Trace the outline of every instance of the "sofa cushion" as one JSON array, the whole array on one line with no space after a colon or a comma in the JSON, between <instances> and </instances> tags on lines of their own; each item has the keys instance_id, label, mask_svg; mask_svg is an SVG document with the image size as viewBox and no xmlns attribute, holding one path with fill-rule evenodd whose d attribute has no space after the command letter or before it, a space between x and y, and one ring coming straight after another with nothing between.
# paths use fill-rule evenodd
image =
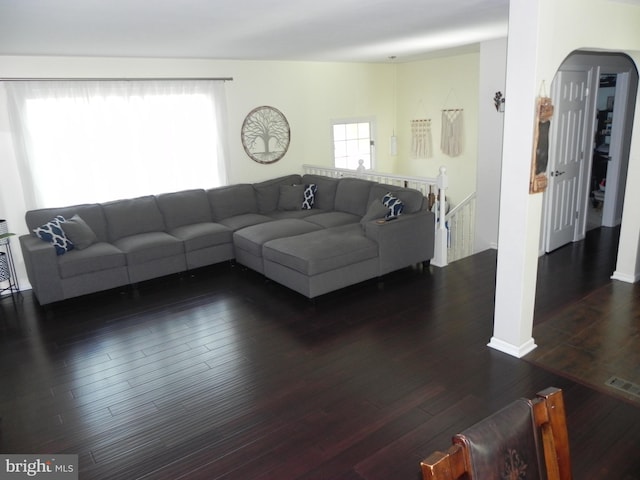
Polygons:
<instances>
[{"instance_id":1,"label":"sofa cushion","mask_svg":"<svg viewBox=\"0 0 640 480\"><path fill-rule=\"evenodd\" d=\"M46 242L51 244L55 249L57 255L62 255L74 248L73 244L67 237L61 225L66 220L60 215L59 215L40 226L35 228L33 231L37 237Z\"/></svg>"},{"instance_id":2,"label":"sofa cushion","mask_svg":"<svg viewBox=\"0 0 640 480\"><path fill-rule=\"evenodd\" d=\"M254 214L258 213L258 209L256 197L256 193L252 185L248 184L237 184L228 186L213 188L206 191L209 202L213 220L218 222L231 217L248 214Z\"/></svg>"},{"instance_id":3,"label":"sofa cushion","mask_svg":"<svg viewBox=\"0 0 640 480\"><path fill-rule=\"evenodd\" d=\"M254 191L255 190L259 213L268 213L277 209L280 192L279 186L284 185L291 185L302 184L301 175L293 174L262 182L253 184Z\"/></svg>"},{"instance_id":4,"label":"sofa cushion","mask_svg":"<svg viewBox=\"0 0 640 480\"><path fill-rule=\"evenodd\" d=\"M339 181L336 192L335 201L335 210L350 213L362 217L366 212L369 203L369 199L371 188L375 183L367 180L352 178L344 178Z\"/></svg>"},{"instance_id":5,"label":"sofa cushion","mask_svg":"<svg viewBox=\"0 0 640 480\"><path fill-rule=\"evenodd\" d=\"M59 263L59 273L62 278L68 278L84 274L88 274L104 270L126 266L126 261L125 254L115 246L111 244L103 242L99 242L93 244L82 250L75 250L60 258Z\"/></svg>"},{"instance_id":6,"label":"sofa cushion","mask_svg":"<svg viewBox=\"0 0 640 480\"><path fill-rule=\"evenodd\" d=\"M340 179L333 178L325 176L310 174L305 174L302 178L302 183L307 184L315 184L317 188L314 198L314 204L313 208L316 208L324 210L333 210L335 206L335 197L338 184Z\"/></svg>"},{"instance_id":7,"label":"sofa cushion","mask_svg":"<svg viewBox=\"0 0 640 480\"><path fill-rule=\"evenodd\" d=\"M104 203L103 207L108 227L108 233L109 237L112 242L121 238L149 232L161 232L165 231L164 219L154 196L144 196L139 198L120 200Z\"/></svg>"},{"instance_id":8,"label":"sofa cushion","mask_svg":"<svg viewBox=\"0 0 640 480\"><path fill-rule=\"evenodd\" d=\"M155 232L147 232L120 238L114 242L115 246L125 253L128 266L139 264L155 260L161 258L174 256L184 253L184 249L183 242L177 238L164 232L153 231Z\"/></svg>"},{"instance_id":9,"label":"sofa cushion","mask_svg":"<svg viewBox=\"0 0 640 480\"><path fill-rule=\"evenodd\" d=\"M376 199L382 200L385 194L389 192L402 201L404 205L403 213L414 213L423 209L425 196L419 191L414 189L392 185L382 184L376 184L371 189L369 200L369 204Z\"/></svg>"},{"instance_id":10,"label":"sofa cushion","mask_svg":"<svg viewBox=\"0 0 640 480\"><path fill-rule=\"evenodd\" d=\"M277 238L293 236L299 235L321 229L318 225L314 224L298 219L280 219L265 223L248 227L235 232L233 236L234 247L247 251L257 257L262 257L262 247L265 242Z\"/></svg>"},{"instance_id":11,"label":"sofa cushion","mask_svg":"<svg viewBox=\"0 0 640 480\"><path fill-rule=\"evenodd\" d=\"M208 200L206 192L202 189L194 189L177 192L161 194L156 197L157 203L159 208L162 213L166 227L169 230L180 226L208 222L212 219Z\"/></svg>"},{"instance_id":12,"label":"sofa cushion","mask_svg":"<svg viewBox=\"0 0 640 480\"><path fill-rule=\"evenodd\" d=\"M80 250L85 249L97 241L97 237L95 233L81 217L77 214L66 220L62 226L62 227L66 235L71 241L76 249Z\"/></svg>"},{"instance_id":13,"label":"sofa cushion","mask_svg":"<svg viewBox=\"0 0 640 480\"><path fill-rule=\"evenodd\" d=\"M263 250L264 259L280 264L309 276L315 275L340 268L370 259L376 258L378 254L378 248L376 243L363 235L359 226L349 226L322 230L297 236L277 239L265 243Z\"/></svg>"},{"instance_id":14,"label":"sofa cushion","mask_svg":"<svg viewBox=\"0 0 640 480\"><path fill-rule=\"evenodd\" d=\"M300 184L301 185L279 185L279 195L277 209L282 211L301 210L303 205L305 192L305 186Z\"/></svg>"},{"instance_id":15,"label":"sofa cushion","mask_svg":"<svg viewBox=\"0 0 640 480\"><path fill-rule=\"evenodd\" d=\"M187 252L223 244L231 244L233 231L229 228L221 224L209 222L179 226L169 231L170 234L183 241L185 250Z\"/></svg>"},{"instance_id":16,"label":"sofa cushion","mask_svg":"<svg viewBox=\"0 0 640 480\"><path fill-rule=\"evenodd\" d=\"M350 213L337 211L325 212L312 215L305 217L305 221L318 225L324 228L328 228L357 223L360 221L361 217Z\"/></svg>"},{"instance_id":17,"label":"sofa cushion","mask_svg":"<svg viewBox=\"0 0 640 480\"><path fill-rule=\"evenodd\" d=\"M229 228L234 231L250 226L272 221L272 218L269 216L253 213L248 214L240 215L230 217L217 222Z\"/></svg>"},{"instance_id":18,"label":"sofa cushion","mask_svg":"<svg viewBox=\"0 0 640 480\"><path fill-rule=\"evenodd\" d=\"M326 213L324 211L316 209L301 209L299 210L292 210L282 211L280 210L269 213L269 218L273 219L296 218L303 219L322 213Z\"/></svg>"}]
</instances>

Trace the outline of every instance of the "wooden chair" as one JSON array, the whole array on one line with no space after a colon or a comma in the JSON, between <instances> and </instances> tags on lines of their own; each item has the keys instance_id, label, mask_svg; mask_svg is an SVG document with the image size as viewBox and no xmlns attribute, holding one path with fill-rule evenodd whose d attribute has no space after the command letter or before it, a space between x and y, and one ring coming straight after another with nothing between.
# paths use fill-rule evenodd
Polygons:
<instances>
[{"instance_id":1,"label":"wooden chair","mask_svg":"<svg viewBox=\"0 0 640 480\"><path fill-rule=\"evenodd\" d=\"M542 479L555 480L572 480L568 436L562 390L555 388L548 388L538 393L535 399L519 399L473 426L453 437L453 445L445 452L435 452L421 463L423 480L454 480L458 479L479 480L503 479L508 480Z\"/></svg>"}]
</instances>

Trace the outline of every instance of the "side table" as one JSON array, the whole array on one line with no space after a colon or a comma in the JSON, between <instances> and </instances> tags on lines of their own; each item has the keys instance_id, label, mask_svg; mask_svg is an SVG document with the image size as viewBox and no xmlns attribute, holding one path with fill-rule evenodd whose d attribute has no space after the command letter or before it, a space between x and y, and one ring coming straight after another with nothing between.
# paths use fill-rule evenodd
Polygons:
<instances>
[{"instance_id":1,"label":"side table","mask_svg":"<svg viewBox=\"0 0 640 480\"><path fill-rule=\"evenodd\" d=\"M15 267L11 249L10 237L16 235L8 232L0 234L0 296L4 295L7 292L12 295L19 292L19 287Z\"/></svg>"}]
</instances>

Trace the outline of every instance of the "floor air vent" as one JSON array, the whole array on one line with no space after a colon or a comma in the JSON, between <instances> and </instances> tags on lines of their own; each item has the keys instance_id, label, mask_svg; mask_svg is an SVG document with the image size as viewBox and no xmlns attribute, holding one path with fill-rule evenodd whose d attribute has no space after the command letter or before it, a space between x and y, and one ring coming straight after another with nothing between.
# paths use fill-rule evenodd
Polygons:
<instances>
[{"instance_id":1,"label":"floor air vent","mask_svg":"<svg viewBox=\"0 0 640 480\"><path fill-rule=\"evenodd\" d=\"M640 385L639 385L616 376L611 376L605 383L605 385L610 386L624 392L640 397Z\"/></svg>"}]
</instances>

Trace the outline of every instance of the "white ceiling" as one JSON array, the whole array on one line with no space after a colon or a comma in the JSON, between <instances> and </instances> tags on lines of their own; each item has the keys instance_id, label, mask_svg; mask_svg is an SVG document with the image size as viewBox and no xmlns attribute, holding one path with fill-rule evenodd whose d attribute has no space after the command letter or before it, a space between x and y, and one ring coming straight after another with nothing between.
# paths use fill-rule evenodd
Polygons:
<instances>
[{"instance_id":1,"label":"white ceiling","mask_svg":"<svg viewBox=\"0 0 640 480\"><path fill-rule=\"evenodd\" d=\"M199 58L262 60L370 61L375 62L388 61L392 55L400 62L433 56L435 52L452 49L468 50L476 48L478 42L506 36L509 0L0 0L0 55L38 55Z\"/></svg>"}]
</instances>

